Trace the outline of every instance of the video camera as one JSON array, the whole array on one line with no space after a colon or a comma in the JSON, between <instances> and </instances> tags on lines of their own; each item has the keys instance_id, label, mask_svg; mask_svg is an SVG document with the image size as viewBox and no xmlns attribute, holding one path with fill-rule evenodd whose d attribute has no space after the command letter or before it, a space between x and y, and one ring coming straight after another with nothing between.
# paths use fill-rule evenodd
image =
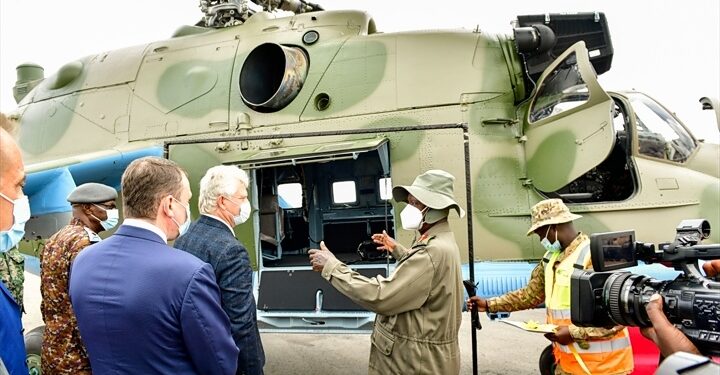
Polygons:
<instances>
[{"instance_id":1,"label":"video camera","mask_svg":"<svg viewBox=\"0 0 720 375\"><path fill-rule=\"evenodd\" d=\"M677 233L673 243L660 244L656 252L654 244L635 242L635 231L625 231L594 234L590 236L593 269L598 272L575 270L571 278L571 319L574 324L580 326L610 327L616 325L648 327L652 326L645 308L651 296L656 293L662 295L664 303L663 310L669 321L675 324L705 355L720 355L720 282L708 279L701 274L698 267L698 260L720 259L720 244L702 245L697 244L710 235L710 224L704 219L682 220L676 229ZM684 272L673 281L657 280L645 275L633 274L627 271L611 272L615 270L638 265L638 259L648 263L660 263Z\"/></svg>"}]
</instances>

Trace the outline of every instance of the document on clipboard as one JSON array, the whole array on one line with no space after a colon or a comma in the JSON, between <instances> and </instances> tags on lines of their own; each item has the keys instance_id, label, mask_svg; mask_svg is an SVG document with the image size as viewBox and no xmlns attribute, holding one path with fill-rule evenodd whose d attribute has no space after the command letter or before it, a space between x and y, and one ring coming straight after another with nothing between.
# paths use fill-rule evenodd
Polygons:
<instances>
[{"instance_id":1,"label":"document on clipboard","mask_svg":"<svg viewBox=\"0 0 720 375\"><path fill-rule=\"evenodd\" d=\"M530 332L549 333L553 333L557 330L557 325L551 324L539 323L531 320L526 322L515 321L507 319L502 319L499 321L513 326L524 330Z\"/></svg>"}]
</instances>

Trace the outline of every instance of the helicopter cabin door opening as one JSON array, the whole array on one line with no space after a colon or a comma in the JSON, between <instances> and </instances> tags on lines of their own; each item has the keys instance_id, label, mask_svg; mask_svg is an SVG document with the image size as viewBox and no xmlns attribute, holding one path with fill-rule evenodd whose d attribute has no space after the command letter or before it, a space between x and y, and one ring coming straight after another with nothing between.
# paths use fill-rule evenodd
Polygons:
<instances>
[{"instance_id":1,"label":"helicopter cabin door opening","mask_svg":"<svg viewBox=\"0 0 720 375\"><path fill-rule=\"evenodd\" d=\"M613 100L599 85L584 42L578 42L569 48L546 69L541 76L528 108L525 124L525 152L527 163L527 176L538 191L570 200L591 200L594 192L584 191L564 190L567 185L584 175L608 158L616 144L616 134L613 124L612 112L615 104Z\"/></svg>"},{"instance_id":2,"label":"helicopter cabin door opening","mask_svg":"<svg viewBox=\"0 0 720 375\"><path fill-rule=\"evenodd\" d=\"M632 157L633 143L631 135L634 131L629 108L629 104L613 94L614 107L612 112L615 137L613 148L608 157L599 164L566 185L555 191L544 193L549 198L559 198L568 203L574 203L591 204L605 202L618 202L630 199L635 195L639 187L636 167Z\"/></svg>"},{"instance_id":3,"label":"helicopter cabin door opening","mask_svg":"<svg viewBox=\"0 0 720 375\"><path fill-rule=\"evenodd\" d=\"M258 269L257 295L260 327L266 329L314 328L365 329L371 324L373 315L340 293L310 267L308 253L310 249L319 248L322 240L338 259L367 277L388 276L390 261L386 253L378 251L371 239L371 234L385 231L394 236L390 199L391 182L387 138L373 138L321 144L304 145L247 152L236 154L238 161L225 164L235 164L251 173L252 196L257 198L257 234L256 249ZM347 318L338 317L338 312L349 314Z\"/></svg>"}]
</instances>

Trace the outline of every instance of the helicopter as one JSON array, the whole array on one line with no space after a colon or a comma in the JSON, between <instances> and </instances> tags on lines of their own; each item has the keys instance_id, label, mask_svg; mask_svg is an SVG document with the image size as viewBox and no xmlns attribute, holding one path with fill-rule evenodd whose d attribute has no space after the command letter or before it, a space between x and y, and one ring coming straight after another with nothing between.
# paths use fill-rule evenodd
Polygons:
<instances>
[{"instance_id":1,"label":"helicopter","mask_svg":"<svg viewBox=\"0 0 720 375\"><path fill-rule=\"evenodd\" d=\"M371 249L370 235L384 230L406 244L413 234L396 230L402 205L391 200L390 186L410 183L415 176L429 169L443 169L456 176L456 197L469 214L463 219L451 215L450 224L462 249L466 275L480 282L478 293L488 297L521 287L544 250L536 240L526 237L532 205L546 198L562 198L581 218L578 226L588 233L634 228L638 238L658 243L668 240L680 218L705 217L716 229L720 223L720 148L698 140L674 114L651 97L637 91L605 92L597 77L611 69L614 48L604 13L518 15L511 35L493 35L477 30L382 33L371 16L363 11L324 11L320 5L302 1L270 1L210 0L201 2L202 19L196 24L180 27L170 39L94 54L67 63L47 79L39 64L18 65L14 95L18 102L19 141L28 174L26 189L33 214L22 249L35 257L44 240L68 222L71 214L65 197L78 184L97 181L117 188L127 164L142 156L166 157L179 163L187 172L196 197L200 179L208 168L220 164L235 165L250 172L253 213L247 224L235 228L237 236L250 250L261 330L359 331L371 327L374 316L334 290L310 269L306 252L324 240L340 259L367 276L390 274L393 266L388 257ZM709 241L719 242L720 234L713 232Z\"/></svg>"}]
</instances>

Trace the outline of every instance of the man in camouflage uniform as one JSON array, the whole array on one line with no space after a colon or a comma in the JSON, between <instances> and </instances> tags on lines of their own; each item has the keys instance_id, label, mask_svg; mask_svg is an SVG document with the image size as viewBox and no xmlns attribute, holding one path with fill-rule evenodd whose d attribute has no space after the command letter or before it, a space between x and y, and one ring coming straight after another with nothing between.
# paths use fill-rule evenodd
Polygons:
<instances>
[{"instance_id":1,"label":"man in camouflage uniform","mask_svg":"<svg viewBox=\"0 0 720 375\"><path fill-rule=\"evenodd\" d=\"M582 216L571 213L560 199L550 199L539 202L531 208L532 223L527 235L537 234L546 250L543 260L533 269L528 285L520 289L487 300L476 296L467 301L468 311L477 306L479 311L510 312L534 308L544 302L548 311L548 323L557 323L557 328L554 333L547 333L546 337L553 342L553 351L557 365L554 374L629 374L633 368L632 354L626 329L621 326L603 328L599 327L578 327L570 323L570 276L575 268L591 269L589 246L590 242L588 236L575 230L572 221ZM565 300L564 310L554 309L560 300ZM571 263L565 261L575 259Z\"/></svg>"},{"instance_id":2,"label":"man in camouflage uniform","mask_svg":"<svg viewBox=\"0 0 720 375\"><path fill-rule=\"evenodd\" d=\"M460 356L458 340L463 292L460 255L459 249L448 222L449 211L453 208L461 218L465 213L455 201L453 193L454 177L445 171L430 170L417 177L411 186L398 186L393 189L393 196L396 201L409 203L400 213L403 229L416 231L420 233L409 250L404 248L385 233L372 235L373 240L380 245L378 249L390 251L398 264L388 279L381 276L370 278L364 277L336 259L321 241L321 250L310 250L310 258L314 270L320 272L335 288L358 304L377 314L371 341L369 364L369 374L458 374L460 370Z\"/></svg>"},{"instance_id":3,"label":"man in camouflage uniform","mask_svg":"<svg viewBox=\"0 0 720 375\"><path fill-rule=\"evenodd\" d=\"M97 233L113 228L118 223L118 214L115 201L117 197L116 190L108 186L96 183L86 183L75 188L66 199L72 204L73 217L70 223L52 236L45 245L40 255L41 269L41 291L42 295L41 312L46 325L43 339L41 357L43 374L91 374L90 363L80 337L68 292L68 284L70 267L77 254L88 246L101 240Z\"/></svg>"},{"instance_id":4,"label":"man in camouflage uniform","mask_svg":"<svg viewBox=\"0 0 720 375\"><path fill-rule=\"evenodd\" d=\"M17 247L16 247L4 253L0 253L0 279L11 293L13 297L24 312L23 301L24 269L24 257L20 252Z\"/></svg>"}]
</instances>

